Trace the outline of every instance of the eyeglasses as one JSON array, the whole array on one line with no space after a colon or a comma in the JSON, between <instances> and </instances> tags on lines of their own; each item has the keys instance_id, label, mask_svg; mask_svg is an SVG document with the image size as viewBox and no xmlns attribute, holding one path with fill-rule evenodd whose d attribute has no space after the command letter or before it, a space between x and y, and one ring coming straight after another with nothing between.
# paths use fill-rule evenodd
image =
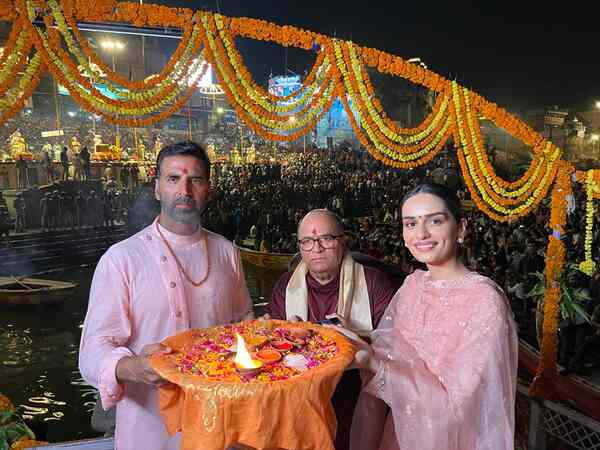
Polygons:
<instances>
[{"instance_id":1,"label":"eyeglasses","mask_svg":"<svg viewBox=\"0 0 600 450\"><path fill-rule=\"evenodd\" d=\"M330 249L335 247L337 243L337 239L343 236L343 234L335 235L326 234L315 238L308 237L298 240L298 244L301 250L305 251L309 251L313 250L315 243L318 242L321 248L326 249Z\"/></svg>"}]
</instances>

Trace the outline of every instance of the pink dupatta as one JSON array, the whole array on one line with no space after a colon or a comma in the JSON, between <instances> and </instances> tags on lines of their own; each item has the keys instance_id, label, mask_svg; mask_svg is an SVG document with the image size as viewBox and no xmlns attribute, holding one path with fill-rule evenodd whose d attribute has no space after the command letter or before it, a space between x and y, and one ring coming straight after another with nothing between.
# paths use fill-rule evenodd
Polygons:
<instances>
[{"instance_id":1,"label":"pink dupatta","mask_svg":"<svg viewBox=\"0 0 600 450\"><path fill-rule=\"evenodd\" d=\"M418 271L409 276L390 304L378 329L373 334L373 348L376 356L382 363L378 372L365 386L355 414L352 449L451 450L505 450L514 448L514 407L516 387L518 341L515 324L507 301L501 289L492 280L472 272L457 280L445 281L433 281L428 272ZM375 400L367 394L378 397L390 406L391 410L380 447L380 438L369 435L366 430L379 428L373 421Z\"/></svg>"}]
</instances>

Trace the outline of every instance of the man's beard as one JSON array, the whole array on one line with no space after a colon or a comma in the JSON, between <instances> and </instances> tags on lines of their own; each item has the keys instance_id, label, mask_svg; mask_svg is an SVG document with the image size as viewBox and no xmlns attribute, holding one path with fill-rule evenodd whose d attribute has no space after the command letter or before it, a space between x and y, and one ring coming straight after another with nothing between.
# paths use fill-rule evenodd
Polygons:
<instances>
[{"instance_id":1,"label":"man's beard","mask_svg":"<svg viewBox=\"0 0 600 450\"><path fill-rule=\"evenodd\" d=\"M166 213L170 218L176 222L189 225L201 225L201 218L204 208L200 209L196 207L195 201L189 197L181 197L172 202L164 201L160 200L162 211ZM190 205L190 208L178 208L177 205Z\"/></svg>"}]
</instances>

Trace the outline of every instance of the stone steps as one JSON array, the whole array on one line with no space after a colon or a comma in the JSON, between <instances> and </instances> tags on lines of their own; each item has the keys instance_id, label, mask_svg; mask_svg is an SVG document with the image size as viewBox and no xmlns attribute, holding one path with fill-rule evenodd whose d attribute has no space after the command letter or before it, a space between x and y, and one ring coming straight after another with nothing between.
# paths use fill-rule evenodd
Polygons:
<instances>
[{"instance_id":1,"label":"stone steps","mask_svg":"<svg viewBox=\"0 0 600 450\"><path fill-rule=\"evenodd\" d=\"M103 253L113 244L128 237L130 233L125 225L119 225L112 228L100 228L96 229L87 227L79 230L60 230L49 232L36 231L10 236L10 246L0 248L0 275L8 275L23 276L63 268L96 263Z\"/></svg>"}]
</instances>

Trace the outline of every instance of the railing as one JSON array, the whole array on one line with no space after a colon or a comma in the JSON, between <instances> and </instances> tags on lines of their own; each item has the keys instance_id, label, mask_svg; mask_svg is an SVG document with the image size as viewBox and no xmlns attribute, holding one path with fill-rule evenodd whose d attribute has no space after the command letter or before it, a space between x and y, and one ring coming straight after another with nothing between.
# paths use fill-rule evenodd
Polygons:
<instances>
[{"instance_id":1,"label":"railing","mask_svg":"<svg viewBox=\"0 0 600 450\"><path fill-rule=\"evenodd\" d=\"M527 397L530 404L530 413L528 435L528 450L547 450L547 437L550 435L555 437L577 449L586 450L600 450L600 422L593 419L564 405L541 399L529 397L528 387L519 383L517 395L522 395Z\"/></svg>"},{"instance_id":2,"label":"railing","mask_svg":"<svg viewBox=\"0 0 600 450\"><path fill-rule=\"evenodd\" d=\"M519 383L517 395L525 396L530 404L530 413L528 433L528 450L547 450L547 440L548 434L555 437L577 449L584 450L600 450L600 423L578 412L563 405L548 401L529 397L528 386ZM114 443L113 438L99 438L61 443L38 447L31 447L35 450L114 450Z\"/></svg>"}]
</instances>

